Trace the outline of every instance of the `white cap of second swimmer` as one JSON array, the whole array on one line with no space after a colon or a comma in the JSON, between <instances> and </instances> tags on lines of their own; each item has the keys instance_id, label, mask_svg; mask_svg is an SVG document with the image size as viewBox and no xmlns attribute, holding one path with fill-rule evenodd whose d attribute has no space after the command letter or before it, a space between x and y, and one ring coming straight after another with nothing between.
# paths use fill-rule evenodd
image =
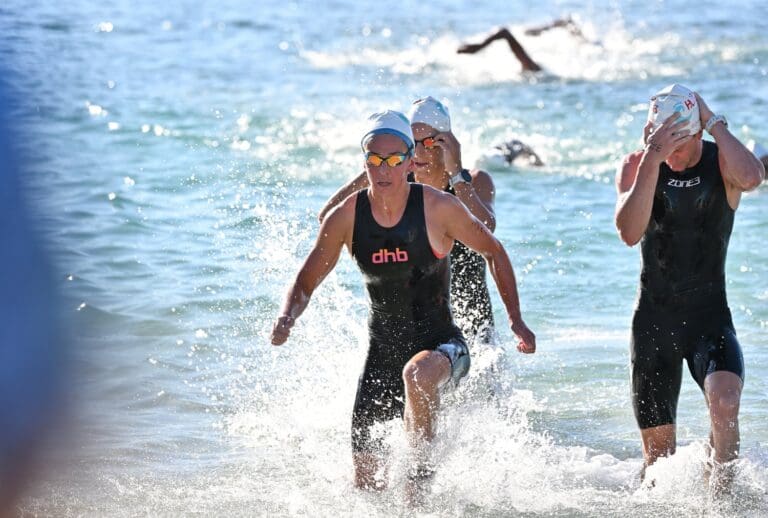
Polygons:
<instances>
[{"instance_id":1,"label":"white cap of second swimmer","mask_svg":"<svg viewBox=\"0 0 768 518\"><path fill-rule=\"evenodd\" d=\"M435 129L440 132L447 132L451 130L450 115L447 107L435 98L430 96L414 101L410 111L409 116L412 124L421 123L425 124Z\"/></svg>"},{"instance_id":2,"label":"white cap of second swimmer","mask_svg":"<svg viewBox=\"0 0 768 518\"><path fill-rule=\"evenodd\" d=\"M698 102L693 91L682 85L676 83L666 87L652 96L649 109L648 118L653 124L654 131L668 118L676 112L681 113L677 121L680 122L688 121L687 128L689 134L695 134L701 130L701 126Z\"/></svg>"},{"instance_id":3,"label":"white cap of second swimmer","mask_svg":"<svg viewBox=\"0 0 768 518\"><path fill-rule=\"evenodd\" d=\"M397 136L405 142L409 150L412 150L414 146L414 138L410 123L407 117L402 113L392 110L383 111L372 114L368 119L368 125L360 144L364 147L368 140L379 134L391 134Z\"/></svg>"}]
</instances>

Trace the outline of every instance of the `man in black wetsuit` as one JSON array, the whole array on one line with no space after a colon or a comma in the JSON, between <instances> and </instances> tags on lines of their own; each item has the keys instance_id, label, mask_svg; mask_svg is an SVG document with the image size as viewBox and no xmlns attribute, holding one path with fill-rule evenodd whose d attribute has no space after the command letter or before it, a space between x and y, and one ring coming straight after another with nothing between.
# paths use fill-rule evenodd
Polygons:
<instances>
[{"instance_id":1,"label":"man in black wetsuit","mask_svg":"<svg viewBox=\"0 0 768 518\"><path fill-rule=\"evenodd\" d=\"M616 225L622 241L631 246L641 241L642 267L638 300L632 324L631 361L631 385L635 416L641 430L645 467L674 452L676 439L675 420L682 375L682 360L686 359L690 371L704 393L711 419L712 471L709 481L714 495L728 487L728 462L737 458L739 449L738 413L744 374L742 354L732 323L725 292L725 259L735 213L742 193L759 186L765 174L762 164L729 132L725 118L714 114L697 94L680 85L670 85L652 98L649 121L644 128L646 147L627 155L617 174ZM711 134L716 142L702 141L703 129Z\"/></svg>"},{"instance_id":2,"label":"man in black wetsuit","mask_svg":"<svg viewBox=\"0 0 768 518\"><path fill-rule=\"evenodd\" d=\"M271 340L274 345L284 344L296 320L307 306L312 293L337 262L342 248L346 246L362 271L370 299L369 328L370 345L364 371L359 382L352 423L352 436L356 487L382 490L386 483L376 476L385 458L382 446L371 434L372 425L404 415L409 442L417 451L428 445L433 436L440 388L451 380L458 381L469 369L469 354L461 332L453 323L450 307L448 254L456 239L485 256L506 308L512 330L520 339L518 350L525 353L535 353L535 337L522 320L513 268L504 248L483 224L475 218L457 198L427 186L407 182L406 175L411 166L414 141L408 118L397 112L389 111L371 116L371 126L362 141L369 187L351 195L329 213L322 223L317 240L288 293L279 318L274 324ZM413 480L429 473L425 466L413 465L411 473Z\"/></svg>"}]
</instances>

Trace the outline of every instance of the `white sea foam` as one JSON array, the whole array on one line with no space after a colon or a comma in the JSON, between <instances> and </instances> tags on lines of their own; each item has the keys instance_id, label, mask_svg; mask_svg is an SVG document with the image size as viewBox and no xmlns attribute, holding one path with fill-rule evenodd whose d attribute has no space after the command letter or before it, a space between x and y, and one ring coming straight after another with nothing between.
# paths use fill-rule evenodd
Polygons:
<instances>
[{"instance_id":1,"label":"white sea foam","mask_svg":"<svg viewBox=\"0 0 768 518\"><path fill-rule=\"evenodd\" d=\"M549 74L562 79L606 82L621 81L646 75L650 69L657 76L676 76L685 71L672 64L659 63L658 56L667 49L680 46L680 36L671 33L637 36L626 31L618 19L610 26L602 29L600 38L581 39L562 29L547 31L538 36L524 35L525 26L514 26L509 29L531 57L545 69L544 78ZM354 66L364 67L375 66L393 73L407 75L427 73L455 86L527 81L532 77L522 72L520 65L504 41L496 41L476 55L459 54L454 51L463 42L481 41L487 34L479 34L461 37L455 34L446 34L429 41L411 39L411 45L403 48L361 46L340 51L303 50L300 55L315 67L333 69ZM586 24L583 31L588 35L596 32L592 24ZM708 52L707 48L699 47L698 53Z\"/></svg>"}]
</instances>

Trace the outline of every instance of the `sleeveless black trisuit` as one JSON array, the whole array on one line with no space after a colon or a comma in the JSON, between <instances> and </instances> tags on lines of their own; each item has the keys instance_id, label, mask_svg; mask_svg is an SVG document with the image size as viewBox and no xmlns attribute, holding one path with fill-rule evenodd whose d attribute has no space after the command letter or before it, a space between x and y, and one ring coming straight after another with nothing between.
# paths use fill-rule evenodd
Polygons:
<instances>
[{"instance_id":1,"label":"sleeveless black trisuit","mask_svg":"<svg viewBox=\"0 0 768 518\"><path fill-rule=\"evenodd\" d=\"M352 422L352 438L354 451L367 451L380 446L370 438L370 427L377 422L402 417L404 398L403 367L417 353L424 350L438 350L447 356L452 366L452 377L457 381L469 369L469 354L460 330L453 323L450 305L450 270L447 257L438 258L432 249L428 238L425 219L423 185L410 183L409 197L401 220L391 228L383 227L374 220L367 188L357 193L351 253L363 274L370 302L369 320L369 349L363 373L359 381Z\"/></svg>"},{"instance_id":2,"label":"sleeveless black trisuit","mask_svg":"<svg viewBox=\"0 0 768 518\"><path fill-rule=\"evenodd\" d=\"M456 240L450 254L451 282L451 298L454 317L456 323L470 342L477 341L481 343L489 343L492 338L494 322L491 302L486 280L487 261L479 254L473 251L460 242ZM445 191L455 196L453 188L449 186Z\"/></svg>"},{"instance_id":3,"label":"sleeveless black trisuit","mask_svg":"<svg viewBox=\"0 0 768 518\"><path fill-rule=\"evenodd\" d=\"M481 255L471 250L459 241L455 242L450 254L451 283L450 287L451 303L455 322L469 342L490 343L493 337L494 320L490 296L486 279L487 263ZM450 194L456 195L455 191L450 185L444 191ZM408 182L415 182L415 177L412 172L408 174Z\"/></svg>"},{"instance_id":4,"label":"sleeveless black trisuit","mask_svg":"<svg viewBox=\"0 0 768 518\"><path fill-rule=\"evenodd\" d=\"M673 172L665 163L661 164L649 224L641 243L642 267L638 300L632 324L631 361L631 381L633 405L636 419L641 429L675 423L677 404L682 378L682 360L686 360L691 374L702 389L706 375L716 371L730 371L744 379L743 357L732 322L725 291L725 260L735 212L728 204L725 187L719 167L717 145L704 140L702 155L698 164L679 173Z\"/></svg>"}]
</instances>

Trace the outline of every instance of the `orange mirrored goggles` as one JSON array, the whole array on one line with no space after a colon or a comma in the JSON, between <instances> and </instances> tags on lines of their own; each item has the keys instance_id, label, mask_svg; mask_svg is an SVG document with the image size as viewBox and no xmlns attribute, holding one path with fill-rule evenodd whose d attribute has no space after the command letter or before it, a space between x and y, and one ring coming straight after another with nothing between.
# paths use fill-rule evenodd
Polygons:
<instances>
[{"instance_id":1,"label":"orange mirrored goggles","mask_svg":"<svg viewBox=\"0 0 768 518\"><path fill-rule=\"evenodd\" d=\"M420 142L424 147L426 149L433 149L435 146L436 142L436 138L433 136L429 137L427 137L423 139L417 140L414 141L417 146Z\"/></svg>"},{"instance_id":2,"label":"orange mirrored goggles","mask_svg":"<svg viewBox=\"0 0 768 518\"><path fill-rule=\"evenodd\" d=\"M410 157L410 153L397 153L385 156L372 152L366 152L365 155L366 163L375 166L381 166L384 162L390 167L394 167L402 164L406 159Z\"/></svg>"}]
</instances>

